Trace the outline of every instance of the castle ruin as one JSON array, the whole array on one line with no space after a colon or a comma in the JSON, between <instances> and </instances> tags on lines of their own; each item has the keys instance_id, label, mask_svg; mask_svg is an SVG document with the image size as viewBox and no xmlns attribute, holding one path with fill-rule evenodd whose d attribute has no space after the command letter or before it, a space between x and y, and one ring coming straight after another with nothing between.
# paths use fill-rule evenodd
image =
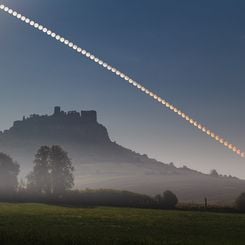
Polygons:
<instances>
[{"instance_id":1,"label":"castle ruin","mask_svg":"<svg viewBox=\"0 0 245 245\"><path fill-rule=\"evenodd\" d=\"M93 110L87 111L83 111L83 109L80 113L76 111L68 111L67 113L63 111L62 111L60 106L55 106L53 116L56 117L64 117L72 119L78 119L85 123L97 123L97 112Z\"/></svg>"}]
</instances>

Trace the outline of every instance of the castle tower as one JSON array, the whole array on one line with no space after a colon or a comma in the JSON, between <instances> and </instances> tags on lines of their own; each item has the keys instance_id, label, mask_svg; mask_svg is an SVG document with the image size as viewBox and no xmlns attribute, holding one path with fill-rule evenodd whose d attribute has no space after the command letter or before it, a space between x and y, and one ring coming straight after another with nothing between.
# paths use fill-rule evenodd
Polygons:
<instances>
[{"instance_id":1,"label":"castle tower","mask_svg":"<svg viewBox=\"0 0 245 245\"><path fill-rule=\"evenodd\" d=\"M59 106L55 106L54 109L54 115L56 115L60 114L61 110L61 107Z\"/></svg>"}]
</instances>

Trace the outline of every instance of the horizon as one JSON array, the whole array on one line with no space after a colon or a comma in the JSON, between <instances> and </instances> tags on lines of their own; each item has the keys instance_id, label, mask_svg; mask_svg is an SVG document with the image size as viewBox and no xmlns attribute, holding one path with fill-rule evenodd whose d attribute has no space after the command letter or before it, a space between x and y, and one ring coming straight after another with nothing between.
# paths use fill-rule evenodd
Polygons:
<instances>
[{"instance_id":1,"label":"horizon","mask_svg":"<svg viewBox=\"0 0 245 245\"><path fill-rule=\"evenodd\" d=\"M212 129L245 149L244 135L245 114L240 112L244 109L245 101L243 92L245 87L243 65L245 60L244 45L244 30L242 29L245 19L240 9L245 9L245 3L238 2L234 5L229 1L223 2L222 11L218 16L216 10L219 6L208 1L209 11L190 1L188 6L179 4L155 1L157 6L150 5L147 1L140 1L145 8L139 11L136 3L132 3L130 10L126 4L120 4L120 9L115 8L117 15L112 12L101 23L98 16L86 12L77 1L70 6L70 13L66 11L66 1L59 1L59 12L55 2L30 3L26 0L21 2L12 0L10 1L0 1L39 21L79 43L90 50L94 50L114 64L131 74L134 78L138 78L155 91L206 124ZM9 128L14 120L33 113L44 114L50 111L50 104L60 104L66 111L83 107L99 111L99 121L107 127L110 136L120 144L138 152L144 153L165 163L174 162L177 167L186 166L206 173L215 168L220 174L229 174L244 178L244 161L197 131L171 113L159 107L147 97L136 93L110 74L106 73L84 59L74 56L65 48L57 46L54 42L5 15L0 15L0 27L5 35L1 36L0 41L5 48L0 58L1 74L0 80L5 89L0 95L2 105L9 103L7 107L0 106L0 113L6 115L2 120L0 131ZM92 12L97 13L103 8L116 6L112 1L106 1L101 5L93 6L93 1L84 3ZM171 18L167 10L176 15L176 19ZM87 29L85 21L89 22L92 27ZM116 26L120 23L123 28L119 31ZM19 80L23 83L20 89L15 88L19 85ZM76 31L78 27L84 31L80 34ZM150 18L150 23L145 20L145 15ZM163 17L159 15L161 11L165 11ZM169 21L168 25L164 23L164 18ZM124 13L128 20L124 23ZM134 20L136 25L128 25ZM61 20L66 20L61 26ZM130 35L130 42L126 37ZM143 39L144 46L140 43ZM180 6L184 8L182 13ZM191 21L196 20L195 25ZM190 40L194 40L190 46ZM40 66L46 75L41 71ZM84 36L85 31L88 35Z\"/></svg>"}]
</instances>

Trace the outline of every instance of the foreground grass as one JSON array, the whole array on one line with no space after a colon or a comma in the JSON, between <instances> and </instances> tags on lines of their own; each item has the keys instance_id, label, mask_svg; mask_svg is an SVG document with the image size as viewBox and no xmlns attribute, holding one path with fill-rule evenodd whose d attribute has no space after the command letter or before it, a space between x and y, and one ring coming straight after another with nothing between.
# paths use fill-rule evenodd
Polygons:
<instances>
[{"instance_id":1,"label":"foreground grass","mask_svg":"<svg viewBox=\"0 0 245 245\"><path fill-rule=\"evenodd\" d=\"M56 206L37 204L0 204L0 245L11 244L48 244L86 244L146 244L185 244L191 245L206 244L210 245L215 244L245 244L245 215L239 214L230 214L178 211L146 210L142 209L122 208L69 208Z\"/></svg>"}]
</instances>

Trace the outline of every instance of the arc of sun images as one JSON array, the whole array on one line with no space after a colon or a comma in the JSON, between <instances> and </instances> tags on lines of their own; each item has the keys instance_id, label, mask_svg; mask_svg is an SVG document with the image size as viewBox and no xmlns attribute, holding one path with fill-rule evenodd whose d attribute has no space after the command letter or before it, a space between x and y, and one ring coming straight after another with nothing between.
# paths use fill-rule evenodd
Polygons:
<instances>
[{"instance_id":1,"label":"arc of sun images","mask_svg":"<svg viewBox=\"0 0 245 245\"><path fill-rule=\"evenodd\" d=\"M82 48L65 38L49 29L17 12L14 10L2 4L1 3L0 9L10 15L25 23L56 40L58 42L62 43L70 48L78 54L84 56L94 62L98 65L111 72L118 76L125 81L130 85L134 87L140 92L144 93L163 106L167 108L178 115L178 116L203 133L207 135L215 141L221 144L225 147L239 156L243 158L245 157L245 153L237 146L231 143L199 122L188 115L183 111L179 109L174 105L162 98L154 92L143 86L140 82L136 81L118 69L114 67Z\"/></svg>"}]
</instances>

